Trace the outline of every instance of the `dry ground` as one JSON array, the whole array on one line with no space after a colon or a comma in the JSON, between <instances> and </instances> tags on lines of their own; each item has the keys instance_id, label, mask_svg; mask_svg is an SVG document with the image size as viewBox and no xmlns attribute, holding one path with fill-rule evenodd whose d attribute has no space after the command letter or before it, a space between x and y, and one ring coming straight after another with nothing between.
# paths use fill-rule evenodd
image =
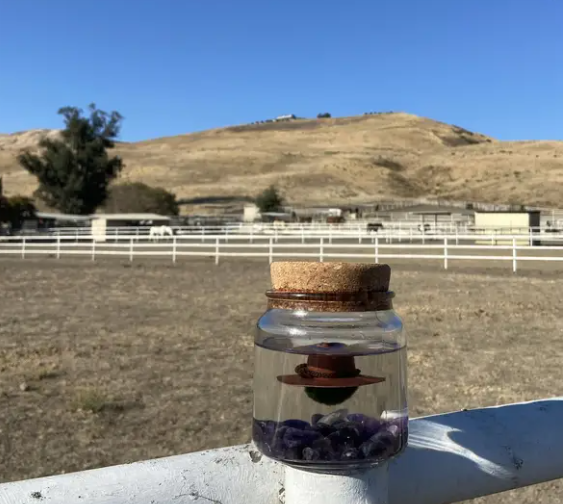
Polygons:
<instances>
[{"instance_id":1,"label":"dry ground","mask_svg":"<svg viewBox=\"0 0 563 504\"><path fill-rule=\"evenodd\" d=\"M123 157L126 166L121 179L139 181L173 190L180 198L254 196L270 184L276 183L291 204L340 204L412 197L539 205L558 208L561 204L561 190L563 178L563 142L551 141L503 142L447 124L405 113L385 114L223 128L190 134L117 145L116 153ZM4 175L4 188L7 194L32 194L37 181L18 166L15 157L20 149L36 145L41 136L55 131L34 130L11 135L0 135L0 175Z\"/></svg>"},{"instance_id":2,"label":"dry ground","mask_svg":"<svg viewBox=\"0 0 563 504\"><path fill-rule=\"evenodd\" d=\"M269 283L267 263L263 260L229 260L216 267L210 259L183 259L174 266L165 260L140 260L131 264L114 259L92 263L85 258L56 260L44 258L35 260L0 259L0 430L0 481L8 481L248 442L251 395L253 325L265 306L263 294ZM396 307L407 321L410 339L409 360L410 408L414 416L558 395L562 377L563 327L560 316L563 270L529 271L515 277L504 268L440 271L439 266L403 264L393 270L392 287L397 293ZM563 484L550 483L483 499L488 503L560 502L563 498Z\"/></svg>"}]
</instances>

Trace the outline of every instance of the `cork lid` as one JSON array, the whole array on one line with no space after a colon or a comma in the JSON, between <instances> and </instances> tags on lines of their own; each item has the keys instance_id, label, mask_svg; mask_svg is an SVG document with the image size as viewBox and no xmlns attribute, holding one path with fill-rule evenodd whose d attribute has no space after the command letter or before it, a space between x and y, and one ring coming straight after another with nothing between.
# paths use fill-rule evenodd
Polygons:
<instances>
[{"instance_id":1,"label":"cork lid","mask_svg":"<svg viewBox=\"0 0 563 504\"><path fill-rule=\"evenodd\" d=\"M271 277L273 289L278 291L319 293L358 292L387 292L389 288L391 268L387 265L354 263L332 262L325 263L315 262L273 262L271 266Z\"/></svg>"}]
</instances>

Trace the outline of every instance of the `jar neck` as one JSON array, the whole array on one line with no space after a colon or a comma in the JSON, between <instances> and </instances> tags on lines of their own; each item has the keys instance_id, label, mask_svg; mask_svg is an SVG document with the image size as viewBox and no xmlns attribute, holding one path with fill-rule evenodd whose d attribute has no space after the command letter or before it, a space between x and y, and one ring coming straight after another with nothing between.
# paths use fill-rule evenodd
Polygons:
<instances>
[{"instance_id":1,"label":"jar neck","mask_svg":"<svg viewBox=\"0 0 563 504\"><path fill-rule=\"evenodd\" d=\"M305 292L293 292L274 290L270 290L265 293L268 299L268 309L302 310L324 312L357 312L380 311L389 310L393 309L392 300L395 294L391 291L383 292L362 291L358 292L337 292L333 293Z\"/></svg>"}]
</instances>

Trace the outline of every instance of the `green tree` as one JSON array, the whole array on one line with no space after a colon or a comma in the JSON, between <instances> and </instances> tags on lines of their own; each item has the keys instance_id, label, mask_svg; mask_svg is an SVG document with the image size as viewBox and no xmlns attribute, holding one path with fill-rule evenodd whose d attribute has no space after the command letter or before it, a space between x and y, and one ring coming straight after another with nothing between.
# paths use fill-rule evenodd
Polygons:
<instances>
[{"instance_id":1,"label":"green tree","mask_svg":"<svg viewBox=\"0 0 563 504\"><path fill-rule=\"evenodd\" d=\"M331 118L331 114L327 112L323 113L321 113L317 114L317 118Z\"/></svg>"},{"instance_id":2,"label":"green tree","mask_svg":"<svg viewBox=\"0 0 563 504\"><path fill-rule=\"evenodd\" d=\"M117 184L110 187L108 197L104 206L105 210L109 212L122 212L155 213L165 215L178 215L179 211L178 203L174 194L160 187L152 187L140 182L128 183Z\"/></svg>"},{"instance_id":3,"label":"green tree","mask_svg":"<svg viewBox=\"0 0 563 504\"><path fill-rule=\"evenodd\" d=\"M121 127L122 117L118 112L107 113L97 109L93 103L89 108L89 116L84 116L81 109L74 107L63 107L58 112L64 119L65 126L61 133L61 139L43 139L40 143L41 153L37 155L26 150L17 157L21 166L38 179L39 185L37 194L48 206L66 213L79 214L91 214L106 200L109 183L118 176L123 167L122 161L118 156L110 157L107 152L113 148Z\"/></svg>"},{"instance_id":4,"label":"green tree","mask_svg":"<svg viewBox=\"0 0 563 504\"><path fill-rule=\"evenodd\" d=\"M255 203L258 207L262 213L277 211L284 204L283 198L279 194L274 185L272 185L255 198Z\"/></svg>"}]
</instances>

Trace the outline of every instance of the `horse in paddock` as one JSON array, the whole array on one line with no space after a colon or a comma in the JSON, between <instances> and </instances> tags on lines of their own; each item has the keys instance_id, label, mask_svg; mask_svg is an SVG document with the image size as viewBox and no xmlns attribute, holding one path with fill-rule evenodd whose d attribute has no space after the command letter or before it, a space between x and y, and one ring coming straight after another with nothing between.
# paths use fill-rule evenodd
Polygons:
<instances>
[{"instance_id":1,"label":"horse in paddock","mask_svg":"<svg viewBox=\"0 0 563 504\"><path fill-rule=\"evenodd\" d=\"M159 226L152 226L149 231L149 239L152 241L159 241L159 239L164 238L168 236L173 237L174 233L171 227L163 225Z\"/></svg>"}]
</instances>

